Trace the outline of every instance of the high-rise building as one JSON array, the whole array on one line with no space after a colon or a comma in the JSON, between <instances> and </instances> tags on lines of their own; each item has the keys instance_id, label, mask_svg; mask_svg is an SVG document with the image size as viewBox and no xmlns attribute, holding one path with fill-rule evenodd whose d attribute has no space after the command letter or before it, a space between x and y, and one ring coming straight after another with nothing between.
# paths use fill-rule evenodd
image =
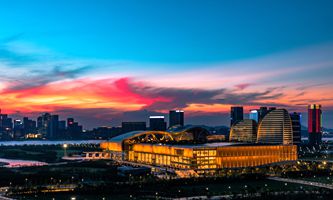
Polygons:
<instances>
[{"instance_id":1,"label":"high-rise building","mask_svg":"<svg viewBox=\"0 0 333 200\"><path fill-rule=\"evenodd\" d=\"M170 111L169 112L169 127L175 126L179 125L177 126L184 126L184 111L180 110L172 110Z\"/></svg>"},{"instance_id":2,"label":"high-rise building","mask_svg":"<svg viewBox=\"0 0 333 200\"><path fill-rule=\"evenodd\" d=\"M38 123L38 133L42 135L43 137L47 137L48 132L47 134L49 127L48 129L51 119L51 114L49 113L45 113L43 114L39 117L38 117L37 121L38 119L37 125Z\"/></svg>"},{"instance_id":3,"label":"high-rise building","mask_svg":"<svg viewBox=\"0 0 333 200\"><path fill-rule=\"evenodd\" d=\"M165 131L166 129L166 122L164 120L164 116L151 116L149 117L150 125L150 130L161 131Z\"/></svg>"},{"instance_id":4,"label":"high-rise building","mask_svg":"<svg viewBox=\"0 0 333 200\"><path fill-rule=\"evenodd\" d=\"M250 110L249 117L249 119L251 119L257 122L258 124L259 120L259 111L255 109L256 110Z\"/></svg>"},{"instance_id":5,"label":"high-rise building","mask_svg":"<svg viewBox=\"0 0 333 200\"><path fill-rule=\"evenodd\" d=\"M18 139L24 137L24 126L22 120L18 119L15 119L14 122L13 134L13 138Z\"/></svg>"},{"instance_id":6,"label":"high-rise building","mask_svg":"<svg viewBox=\"0 0 333 200\"><path fill-rule=\"evenodd\" d=\"M231 126L235 123L239 121L243 120L243 107L231 107Z\"/></svg>"},{"instance_id":7,"label":"high-rise building","mask_svg":"<svg viewBox=\"0 0 333 200\"><path fill-rule=\"evenodd\" d=\"M122 122L122 132L125 133L133 131L137 131L141 130L142 131L146 130L146 122Z\"/></svg>"},{"instance_id":8,"label":"high-rise building","mask_svg":"<svg viewBox=\"0 0 333 200\"><path fill-rule=\"evenodd\" d=\"M287 110L283 109L275 109L267 113L260 123L258 129L257 139L258 143L280 144L292 144L293 142L293 135L291 119L289 114Z\"/></svg>"},{"instance_id":9,"label":"high-rise building","mask_svg":"<svg viewBox=\"0 0 333 200\"><path fill-rule=\"evenodd\" d=\"M293 112L295 113L291 113L290 116L292 122L293 138L293 144L296 144L297 145L301 143L301 114L299 113Z\"/></svg>"},{"instance_id":10,"label":"high-rise building","mask_svg":"<svg viewBox=\"0 0 333 200\"><path fill-rule=\"evenodd\" d=\"M76 121L75 123L74 118L68 118L67 121L67 129L68 137L70 137L72 139L80 139L82 138L82 134L81 136L83 129L82 131L82 126L80 126Z\"/></svg>"},{"instance_id":11,"label":"high-rise building","mask_svg":"<svg viewBox=\"0 0 333 200\"><path fill-rule=\"evenodd\" d=\"M61 122L60 120L58 126L59 130L65 130L66 128L66 121L65 120L61 120Z\"/></svg>"},{"instance_id":12,"label":"high-rise building","mask_svg":"<svg viewBox=\"0 0 333 200\"><path fill-rule=\"evenodd\" d=\"M66 135L66 121L64 120L60 120L58 123L58 130L57 137L62 139L66 139L70 138Z\"/></svg>"},{"instance_id":13,"label":"high-rise building","mask_svg":"<svg viewBox=\"0 0 333 200\"><path fill-rule=\"evenodd\" d=\"M49 121L47 133L47 138L51 139L58 138L59 138L58 132L59 128L59 116L57 115L51 115L51 120Z\"/></svg>"},{"instance_id":14,"label":"high-rise building","mask_svg":"<svg viewBox=\"0 0 333 200\"><path fill-rule=\"evenodd\" d=\"M321 105L316 104L312 104L308 106L308 126L309 140L309 144L314 145L320 144L322 139L322 114Z\"/></svg>"},{"instance_id":15,"label":"high-rise building","mask_svg":"<svg viewBox=\"0 0 333 200\"><path fill-rule=\"evenodd\" d=\"M229 139L231 142L238 142L255 143L257 139L257 123L255 120L249 119L244 119L244 120L234 123L230 130L230 134Z\"/></svg>"},{"instance_id":16,"label":"high-rise building","mask_svg":"<svg viewBox=\"0 0 333 200\"><path fill-rule=\"evenodd\" d=\"M32 120L27 117L24 117L23 120L24 132L25 136L27 134L35 134L36 132L36 121Z\"/></svg>"},{"instance_id":17,"label":"high-rise building","mask_svg":"<svg viewBox=\"0 0 333 200\"><path fill-rule=\"evenodd\" d=\"M12 118L9 118L7 114L2 114L0 108L0 138L3 139L10 139L12 138L13 124Z\"/></svg>"},{"instance_id":18,"label":"high-rise building","mask_svg":"<svg viewBox=\"0 0 333 200\"><path fill-rule=\"evenodd\" d=\"M72 126L73 126L74 122L74 118L67 118L67 128L68 128Z\"/></svg>"},{"instance_id":19,"label":"high-rise building","mask_svg":"<svg viewBox=\"0 0 333 200\"><path fill-rule=\"evenodd\" d=\"M39 116L37 119L37 130L40 130L42 128L43 124L42 122L43 120L42 116Z\"/></svg>"},{"instance_id":20,"label":"high-rise building","mask_svg":"<svg viewBox=\"0 0 333 200\"><path fill-rule=\"evenodd\" d=\"M263 119L268 112L268 111L267 107L260 107L259 111L258 109L259 115L259 122Z\"/></svg>"}]
</instances>

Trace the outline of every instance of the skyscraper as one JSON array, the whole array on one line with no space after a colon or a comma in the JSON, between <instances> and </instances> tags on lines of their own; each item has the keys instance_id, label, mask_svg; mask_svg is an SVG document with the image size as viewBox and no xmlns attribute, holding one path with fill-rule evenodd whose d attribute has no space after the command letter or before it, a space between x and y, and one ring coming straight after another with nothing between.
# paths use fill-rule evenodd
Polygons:
<instances>
[{"instance_id":1,"label":"skyscraper","mask_svg":"<svg viewBox=\"0 0 333 200\"><path fill-rule=\"evenodd\" d=\"M59 116L57 115L51 115L51 118L48 125L47 136L48 138L53 139L58 137L59 123Z\"/></svg>"},{"instance_id":2,"label":"skyscraper","mask_svg":"<svg viewBox=\"0 0 333 200\"><path fill-rule=\"evenodd\" d=\"M321 105L316 104L312 104L308 106L308 126L309 140L309 144L313 145L317 145L321 143L322 137L322 114Z\"/></svg>"},{"instance_id":3,"label":"skyscraper","mask_svg":"<svg viewBox=\"0 0 333 200\"><path fill-rule=\"evenodd\" d=\"M64 120L62 120L58 122L58 134L57 134L59 138L64 139L69 137L66 135L66 121Z\"/></svg>"},{"instance_id":4,"label":"skyscraper","mask_svg":"<svg viewBox=\"0 0 333 200\"><path fill-rule=\"evenodd\" d=\"M75 123L74 118L67 118L67 130L68 136L66 137L70 137L72 139L81 139L82 135L82 126L79 125L78 122L76 122Z\"/></svg>"},{"instance_id":5,"label":"skyscraper","mask_svg":"<svg viewBox=\"0 0 333 200\"><path fill-rule=\"evenodd\" d=\"M180 110L173 110L169 111L169 127L176 126L174 125L184 126L184 111Z\"/></svg>"},{"instance_id":6,"label":"skyscraper","mask_svg":"<svg viewBox=\"0 0 333 200\"><path fill-rule=\"evenodd\" d=\"M15 119L14 122L13 134L13 138L18 139L18 138L22 138L24 135L24 126L22 120L19 119Z\"/></svg>"},{"instance_id":7,"label":"skyscraper","mask_svg":"<svg viewBox=\"0 0 333 200\"><path fill-rule=\"evenodd\" d=\"M2 114L0 109L0 134L1 134L0 138L7 139L9 139L11 136L12 131L13 127L13 123L12 118L9 118L7 114Z\"/></svg>"},{"instance_id":8,"label":"skyscraper","mask_svg":"<svg viewBox=\"0 0 333 200\"><path fill-rule=\"evenodd\" d=\"M67 128L69 128L73 126L74 122L74 118L67 118Z\"/></svg>"},{"instance_id":9,"label":"skyscraper","mask_svg":"<svg viewBox=\"0 0 333 200\"><path fill-rule=\"evenodd\" d=\"M268 111L267 107L260 107L259 111L258 109L259 115L259 122L263 119L268 112Z\"/></svg>"},{"instance_id":10,"label":"skyscraper","mask_svg":"<svg viewBox=\"0 0 333 200\"><path fill-rule=\"evenodd\" d=\"M150 122L150 130L161 131L165 131L166 129L166 122L164 120L164 116L150 116L149 120Z\"/></svg>"},{"instance_id":11,"label":"skyscraper","mask_svg":"<svg viewBox=\"0 0 333 200\"><path fill-rule=\"evenodd\" d=\"M60 122L59 120L59 125L58 126L59 130L65 130L66 128L66 121L65 120L61 120Z\"/></svg>"},{"instance_id":12,"label":"skyscraper","mask_svg":"<svg viewBox=\"0 0 333 200\"><path fill-rule=\"evenodd\" d=\"M280 144L292 144L293 142L293 135L291 119L289 114L287 110L283 109L275 109L267 113L260 123L258 129L257 139L258 143Z\"/></svg>"},{"instance_id":13,"label":"skyscraper","mask_svg":"<svg viewBox=\"0 0 333 200\"><path fill-rule=\"evenodd\" d=\"M36 133L36 121L32 120L27 117L24 117L23 120L24 129L24 133L25 135L27 134Z\"/></svg>"},{"instance_id":14,"label":"skyscraper","mask_svg":"<svg viewBox=\"0 0 333 200\"><path fill-rule=\"evenodd\" d=\"M47 113L45 113L39 117L38 118L38 133L42 135L43 137L47 137L48 128L50 123L51 118L51 114Z\"/></svg>"},{"instance_id":15,"label":"skyscraper","mask_svg":"<svg viewBox=\"0 0 333 200\"><path fill-rule=\"evenodd\" d=\"M293 137L293 144L297 144L297 145L301 143L301 114L299 113L293 112L295 113L291 113L290 115L292 123Z\"/></svg>"},{"instance_id":16,"label":"skyscraper","mask_svg":"<svg viewBox=\"0 0 333 200\"><path fill-rule=\"evenodd\" d=\"M239 121L243 120L243 107L231 107L231 126L235 123Z\"/></svg>"}]
</instances>

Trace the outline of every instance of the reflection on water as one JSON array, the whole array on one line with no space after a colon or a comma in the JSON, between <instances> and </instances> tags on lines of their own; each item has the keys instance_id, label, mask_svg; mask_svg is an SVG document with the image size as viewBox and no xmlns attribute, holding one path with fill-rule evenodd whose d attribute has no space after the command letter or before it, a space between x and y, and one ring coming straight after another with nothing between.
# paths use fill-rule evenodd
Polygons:
<instances>
[{"instance_id":1,"label":"reflection on water","mask_svg":"<svg viewBox=\"0 0 333 200\"><path fill-rule=\"evenodd\" d=\"M40 140L24 140L22 141L0 141L0 146L13 146L32 145L57 145L68 144L72 145L89 144L98 144L104 141L105 140L64 140L58 141Z\"/></svg>"},{"instance_id":2,"label":"reflection on water","mask_svg":"<svg viewBox=\"0 0 333 200\"><path fill-rule=\"evenodd\" d=\"M11 168L18 167L22 167L37 166L41 166L48 165L47 163L43 162L35 161L23 160L7 159L0 158L0 163L7 163L3 166L6 167Z\"/></svg>"}]
</instances>

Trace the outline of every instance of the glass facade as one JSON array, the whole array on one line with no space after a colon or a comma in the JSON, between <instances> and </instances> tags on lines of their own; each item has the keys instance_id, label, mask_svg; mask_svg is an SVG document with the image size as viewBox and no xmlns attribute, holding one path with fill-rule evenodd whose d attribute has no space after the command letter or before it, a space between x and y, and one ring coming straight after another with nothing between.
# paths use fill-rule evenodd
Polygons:
<instances>
[{"instance_id":1,"label":"glass facade","mask_svg":"<svg viewBox=\"0 0 333 200\"><path fill-rule=\"evenodd\" d=\"M230 135L229 140L235 142L240 142L255 143L257 139L257 125L256 121L250 119L246 119L235 123L231 128L230 131Z\"/></svg>"},{"instance_id":2,"label":"glass facade","mask_svg":"<svg viewBox=\"0 0 333 200\"><path fill-rule=\"evenodd\" d=\"M259 124L258 131L258 135L257 139L258 143L277 144L292 144L293 142L293 137L292 124L290 116L287 110L283 109L275 109L277 110L273 110L269 111Z\"/></svg>"},{"instance_id":3,"label":"glass facade","mask_svg":"<svg viewBox=\"0 0 333 200\"><path fill-rule=\"evenodd\" d=\"M189 169L194 170L199 173L226 168L254 167L274 163L297 160L297 147L293 145L262 145L246 146L242 145L214 147L184 147L167 145L147 144L134 144L132 149L128 153L128 161L139 163L148 164L154 166L168 167L176 169Z\"/></svg>"},{"instance_id":4,"label":"glass facade","mask_svg":"<svg viewBox=\"0 0 333 200\"><path fill-rule=\"evenodd\" d=\"M215 173L222 169L229 168L252 167L288 161L293 161L297 160L297 146L293 145L273 144L246 144L221 142L213 143L207 143L200 139L188 140L188 135L191 135L191 138L196 138L207 137L207 130L200 127L189 127L178 132L144 131L133 131L113 138L108 141L101 143L101 148L110 153L112 159L130 162L134 164L141 164L164 168L173 170L181 176L205 173ZM253 135L250 134L250 138L253 139ZM254 123L256 121L250 120Z\"/></svg>"}]
</instances>

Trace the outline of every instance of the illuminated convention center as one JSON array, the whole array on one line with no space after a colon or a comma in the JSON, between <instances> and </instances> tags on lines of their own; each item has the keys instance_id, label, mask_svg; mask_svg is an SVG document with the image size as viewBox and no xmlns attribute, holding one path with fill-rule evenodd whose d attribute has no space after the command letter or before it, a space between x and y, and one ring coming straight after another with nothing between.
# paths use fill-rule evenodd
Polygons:
<instances>
[{"instance_id":1,"label":"illuminated convention center","mask_svg":"<svg viewBox=\"0 0 333 200\"><path fill-rule=\"evenodd\" d=\"M191 170L199 174L204 173L209 173L224 169L263 166L278 163L284 163L297 160L297 146L291 143L292 134L290 127L291 120L284 110L277 110L263 119L263 123L259 125L259 134L255 133L256 128L249 127L249 124L257 124L245 122L245 129L253 132L254 136L245 136L246 140L250 140L252 142L242 142L234 138L237 132L241 139L245 137L239 133L239 127L241 123L236 123L237 127L231 129L233 141L227 142L218 142L209 140L209 132L204 126L186 126L168 129L167 131L132 131L112 138L106 142L101 143L101 148L105 151L110 153L112 159L130 163L135 163L155 167L162 167L177 170ZM282 123L274 123L280 116L282 119ZM274 131L271 130L276 130L276 138L274 138ZM272 128L269 128L269 124L272 124ZM249 131L243 133L249 135ZM273 123L268 122L273 119ZM256 137L256 139L251 138Z\"/></svg>"}]
</instances>

